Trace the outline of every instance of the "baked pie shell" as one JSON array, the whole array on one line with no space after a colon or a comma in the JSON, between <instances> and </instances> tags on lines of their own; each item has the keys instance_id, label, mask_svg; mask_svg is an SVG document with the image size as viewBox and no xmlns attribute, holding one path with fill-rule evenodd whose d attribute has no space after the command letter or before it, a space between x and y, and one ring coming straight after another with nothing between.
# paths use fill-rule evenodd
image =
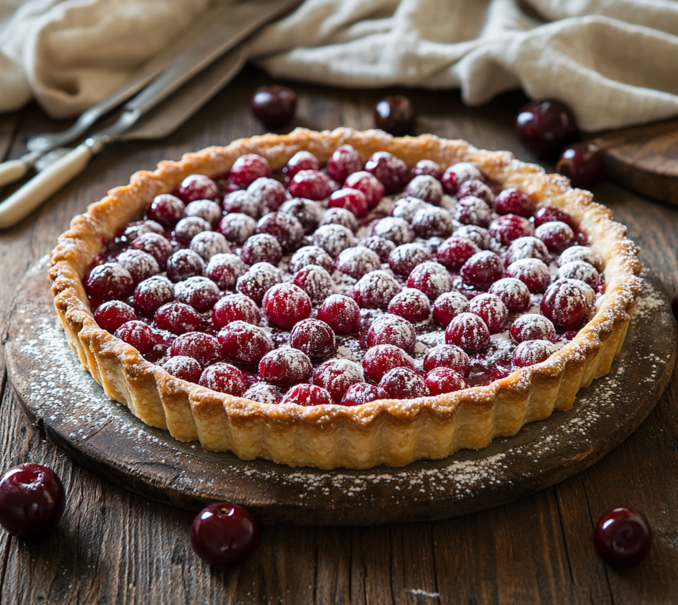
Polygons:
<instances>
[{"instance_id":1,"label":"baked pie shell","mask_svg":"<svg viewBox=\"0 0 678 605\"><path fill-rule=\"evenodd\" d=\"M89 206L87 213L75 217L51 254L50 276L57 315L72 349L109 398L125 405L147 425L164 429L179 441L199 441L207 450L232 452L242 459L263 458L290 466L363 469L382 464L398 467L420 459L440 459L462 448L482 449L496 437L514 435L527 423L547 418L554 411L572 408L577 391L610 371L611 364L621 348L641 289L636 245L626 237L627 229L612 220L612 211L594 202L590 192L571 188L566 177L546 173L541 167L516 160L510 152L479 150L463 140L447 140L431 135L396 138L377 130L361 132L346 127L320 133L300 128L287 135L265 135L237 140L225 147L216 146L184 155L179 162L162 161L154 172L142 171L133 174L129 185L114 188L100 201ZM529 193L539 206L553 205L571 214L588 236L592 247L604 260L605 293L598 301L595 315L573 340L540 364L518 370L491 384L437 396L410 400L383 400L354 407L334 405L304 406L266 404L224 394L173 377L158 366L146 361L136 349L97 326L81 281L93 262L119 230L140 216L156 195L175 190L186 176L195 173L214 176L227 172L237 157L253 152L266 158L274 170L282 168L294 153L307 149L325 163L338 146L351 144L365 160L376 151L390 151L411 166L424 157L438 162L443 168L458 162L471 162L501 187L517 187Z\"/></svg>"}]
</instances>

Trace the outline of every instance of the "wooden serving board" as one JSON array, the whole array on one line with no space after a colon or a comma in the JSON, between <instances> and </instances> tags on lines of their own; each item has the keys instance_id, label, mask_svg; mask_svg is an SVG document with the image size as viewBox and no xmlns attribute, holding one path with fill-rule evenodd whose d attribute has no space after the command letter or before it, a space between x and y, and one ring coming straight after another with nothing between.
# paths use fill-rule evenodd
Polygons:
<instances>
[{"instance_id":1,"label":"wooden serving board","mask_svg":"<svg viewBox=\"0 0 678 605\"><path fill-rule=\"evenodd\" d=\"M99 386L82 368L56 324L46 271L47 262L44 258L25 275L13 302L6 337L7 364L11 381L27 416L81 465L132 491L181 508L198 510L210 501L228 501L248 507L262 522L308 525L367 525L448 518L505 504L552 485L592 465L628 437L653 409L671 376L676 356L676 326L668 301L655 280L647 279L623 349L608 375L580 392L572 410L554 413L549 419L528 425L515 436L496 440L484 450L459 452L443 460L421 461L402 468L379 467L363 471L290 468L262 460L244 461L230 454L204 451L198 444L179 443L164 431L145 426L123 406L108 399Z\"/></svg>"},{"instance_id":2,"label":"wooden serving board","mask_svg":"<svg viewBox=\"0 0 678 605\"><path fill-rule=\"evenodd\" d=\"M609 132L595 137L593 141L599 148L609 178L633 190L649 197L673 204L678 206L678 118Z\"/></svg>"}]
</instances>

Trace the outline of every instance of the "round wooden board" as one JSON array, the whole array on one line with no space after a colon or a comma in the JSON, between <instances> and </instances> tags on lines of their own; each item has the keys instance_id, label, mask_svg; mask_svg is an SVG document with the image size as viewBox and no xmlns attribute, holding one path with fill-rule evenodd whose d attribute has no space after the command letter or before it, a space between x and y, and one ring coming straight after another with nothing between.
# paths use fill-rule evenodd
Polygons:
<instances>
[{"instance_id":1,"label":"round wooden board","mask_svg":"<svg viewBox=\"0 0 678 605\"><path fill-rule=\"evenodd\" d=\"M484 450L459 452L443 460L421 461L402 468L379 467L363 471L290 468L262 460L244 461L230 454L204 451L198 444L179 443L164 431L148 427L131 414L127 408L108 399L99 385L83 369L57 326L46 272L47 262L45 258L27 273L13 302L6 338L6 352L11 381L27 416L44 430L48 437L83 466L132 491L181 508L197 511L210 501L228 501L248 507L262 522L308 525L365 525L439 519L474 512L508 503L552 485L592 465L628 437L652 410L672 375L676 354L676 325L665 295L651 277L647 280L623 349L608 375L580 392L573 408L527 426L515 436L496 440Z\"/></svg>"}]
</instances>

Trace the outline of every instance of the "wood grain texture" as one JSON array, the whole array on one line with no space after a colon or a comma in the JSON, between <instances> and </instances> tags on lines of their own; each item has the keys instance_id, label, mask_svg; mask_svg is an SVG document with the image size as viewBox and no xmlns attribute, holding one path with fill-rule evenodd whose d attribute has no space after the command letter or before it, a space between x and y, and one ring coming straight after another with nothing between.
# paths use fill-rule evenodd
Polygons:
<instances>
[{"instance_id":1,"label":"wood grain texture","mask_svg":"<svg viewBox=\"0 0 678 605\"><path fill-rule=\"evenodd\" d=\"M247 566L229 573L212 571L193 556L187 536L193 515L125 491L79 467L26 422L10 389L5 388L0 406L0 433L3 469L25 460L48 464L62 477L68 492L67 512L55 532L36 542L20 542L0 532L0 603L144 603L313 604L353 603L357 604L576 603L674 603L678 588L678 522L673 505L678 499L678 379L675 372L669 387L650 416L631 437L598 464L555 487L501 508L443 521L366 528L304 528L281 526L265 527L261 546ZM34 216L0 237L1 298L6 306L25 269L45 254L72 217L139 168L152 168L159 159L180 157L183 152L263 132L246 110L250 94L268 78L250 69L162 144L130 143L110 147L89 168ZM418 130L452 138L463 137L484 148L513 150L521 160L537 160L517 140L513 131L514 114L526 100L519 94L504 95L482 108L465 108L457 93L408 91L420 115ZM595 196L612 209L642 248L641 258L657 273L669 294L678 292L678 209L643 199L606 181L595 188ZM603 565L591 546L591 530L604 510L620 505L636 506L645 512L655 532L655 545L648 559L635 569L618 572ZM298 125L327 129L344 124L358 128L371 127L373 103L390 91L344 91L291 83L300 96ZM34 123L57 131L65 125L46 120L36 108L28 108L9 153L17 158Z\"/></svg>"}]
</instances>

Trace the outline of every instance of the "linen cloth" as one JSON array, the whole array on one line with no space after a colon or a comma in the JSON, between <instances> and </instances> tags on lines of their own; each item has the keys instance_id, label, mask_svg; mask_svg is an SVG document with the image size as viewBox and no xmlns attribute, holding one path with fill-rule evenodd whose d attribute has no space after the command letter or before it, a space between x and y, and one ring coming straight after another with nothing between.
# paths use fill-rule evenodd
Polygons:
<instances>
[{"instance_id":1,"label":"linen cloth","mask_svg":"<svg viewBox=\"0 0 678 605\"><path fill-rule=\"evenodd\" d=\"M573 108L581 128L588 131L631 125L678 115L678 2L671 0L305 0L295 11L257 34L251 44L251 58L274 76L345 87L413 86L434 89L461 88L464 101L472 105L482 104L500 92L521 86L531 98L558 98ZM75 116L110 93L137 68L171 41L211 3L207 0L0 0L0 112L16 109L34 97L54 117Z\"/></svg>"}]
</instances>

